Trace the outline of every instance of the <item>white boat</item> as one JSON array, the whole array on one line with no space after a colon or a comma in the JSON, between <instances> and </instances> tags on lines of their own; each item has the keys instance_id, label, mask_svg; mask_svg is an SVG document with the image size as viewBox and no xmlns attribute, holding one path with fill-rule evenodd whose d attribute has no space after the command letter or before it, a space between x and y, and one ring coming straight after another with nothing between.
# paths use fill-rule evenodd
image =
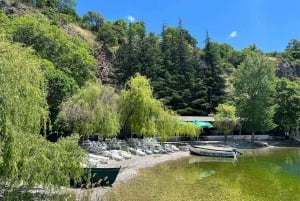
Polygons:
<instances>
[{"instance_id":1,"label":"white boat","mask_svg":"<svg viewBox=\"0 0 300 201\"><path fill-rule=\"evenodd\" d=\"M191 154L202 156L217 157L221 157L234 158L236 159L237 154L237 150L234 148L226 148L210 147L192 146L190 146L189 149Z\"/></svg>"}]
</instances>

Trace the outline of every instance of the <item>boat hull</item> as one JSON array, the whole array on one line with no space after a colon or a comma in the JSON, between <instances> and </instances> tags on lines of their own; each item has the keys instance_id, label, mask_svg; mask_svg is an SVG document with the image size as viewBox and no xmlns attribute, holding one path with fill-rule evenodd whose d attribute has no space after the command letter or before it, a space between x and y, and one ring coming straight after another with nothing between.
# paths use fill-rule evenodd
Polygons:
<instances>
[{"instance_id":1,"label":"boat hull","mask_svg":"<svg viewBox=\"0 0 300 201\"><path fill-rule=\"evenodd\" d=\"M191 146L189 148L191 154L196 155L202 156L217 157L235 158L236 156L236 151L232 150L223 150L211 149L207 149L199 147L195 147Z\"/></svg>"},{"instance_id":2,"label":"boat hull","mask_svg":"<svg viewBox=\"0 0 300 201\"><path fill-rule=\"evenodd\" d=\"M93 186L91 187L100 186L112 186L113 182L114 183L121 168L122 167L117 167L119 168L84 168L84 172L83 174L80 182L75 182L72 179L70 183L72 187L82 187Z\"/></svg>"}]
</instances>

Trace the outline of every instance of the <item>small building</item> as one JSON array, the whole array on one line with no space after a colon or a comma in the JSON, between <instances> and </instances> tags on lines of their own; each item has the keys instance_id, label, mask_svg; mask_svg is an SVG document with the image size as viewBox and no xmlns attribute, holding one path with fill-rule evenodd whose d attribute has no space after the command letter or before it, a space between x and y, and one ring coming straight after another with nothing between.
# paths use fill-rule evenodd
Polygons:
<instances>
[{"instance_id":1,"label":"small building","mask_svg":"<svg viewBox=\"0 0 300 201\"><path fill-rule=\"evenodd\" d=\"M179 116L180 119L185 122L191 122L196 120L204 122L214 122L214 120L215 122L214 117L208 116Z\"/></svg>"}]
</instances>

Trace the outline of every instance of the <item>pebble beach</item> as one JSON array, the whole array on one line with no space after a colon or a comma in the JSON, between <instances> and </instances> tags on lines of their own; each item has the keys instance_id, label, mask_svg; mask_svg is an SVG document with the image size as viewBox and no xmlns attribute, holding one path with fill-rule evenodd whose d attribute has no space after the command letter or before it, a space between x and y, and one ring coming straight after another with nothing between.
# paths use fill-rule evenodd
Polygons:
<instances>
[{"instance_id":1,"label":"pebble beach","mask_svg":"<svg viewBox=\"0 0 300 201\"><path fill-rule=\"evenodd\" d=\"M99 201L103 197L105 193L109 192L113 188L122 184L139 175L139 171L140 169L152 167L159 164L167 161L180 159L184 157L188 157L190 155L189 151L177 151L177 152L166 154L154 154L150 155L140 156L133 155L131 159L123 160L119 161L113 160L109 160L107 164L99 164L99 167L121 167L120 173L118 175L115 182L112 187L97 187L90 189L67 189L71 192L76 194L76 198L78 201L83 199L87 195L91 201Z\"/></svg>"}]
</instances>

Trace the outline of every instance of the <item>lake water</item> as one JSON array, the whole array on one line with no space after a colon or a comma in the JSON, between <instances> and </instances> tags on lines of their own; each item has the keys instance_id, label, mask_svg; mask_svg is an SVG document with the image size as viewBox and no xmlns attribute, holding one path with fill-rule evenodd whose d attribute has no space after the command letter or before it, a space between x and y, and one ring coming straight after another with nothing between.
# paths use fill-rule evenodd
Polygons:
<instances>
[{"instance_id":1,"label":"lake water","mask_svg":"<svg viewBox=\"0 0 300 201\"><path fill-rule=\"evenodd\" d=\"M239 201L300 201L300 148L262 148L264 149L246 150L240 150L245 154L238 157L238 162L233 162L232 160L208 158L197 156L192 156L182 159L161 164L153 168L143 169L140 176L116 188L102 200L147 201Z\"/></svg>"}]
</instances>

